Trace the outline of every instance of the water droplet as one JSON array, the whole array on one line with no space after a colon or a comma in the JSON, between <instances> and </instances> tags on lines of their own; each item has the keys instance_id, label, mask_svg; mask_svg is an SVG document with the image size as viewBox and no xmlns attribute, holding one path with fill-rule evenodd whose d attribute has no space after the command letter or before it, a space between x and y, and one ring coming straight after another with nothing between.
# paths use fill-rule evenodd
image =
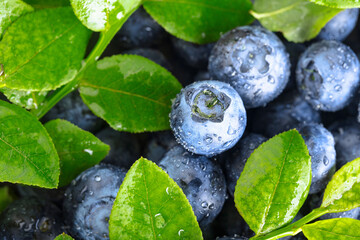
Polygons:
<instances>
[{"instance_id":1,"label":"water droplet","mask_svg":"<svg viewBox=\"0 0 360 240\"><path fill-rule=\"evenodd\" d=\"M208 203L204 201L204 202L201 203L202 208L207 208L208 207Z\"/></svg>"},{"instance_id":2,"label":"water droplet","mask_svg":"<svg viewBox=\"0 0 360 240\"><path fill-rule=\"evenodd\" d=\"M101 181L101 177L97 175L94 177L94 179L96 182L100 182Z\"/></svg>"},{"instance_id":3,"label":"water droplet","mask_svg":"<svg viewBox=\"0 0 360 240\"><path fill-rule=\"evenodd\" d=\"M324 155L323 162L326 167L329 163L329 159L325 156Z\"/></svg>"},{"instance_id":4,"label":"water droplet","mask_svg":"<svg viewBox=\"0 0 360 240\"><path fill-rule=\"evenodd\" d=\"M334 86L335 91L337 91L338 92L342 90L342 89L341 85L335 85L335 88Z\"/></svg>"},{"instance_id":5,"label":"water droplet","mask_svg":"<svg viewBox=\"0 0 360 240\"><path fill-rule=\"evenodd\" d=\"M156 214L155 215L155 226L158 228L163 228L165 225L165 220L161 214L162 213L158 213Z\"/></svg>"},{"instance_id":6,"label":"water droplet","mask_svg":"<svg viewBox=\"0 0 360 240\"><path fill-rule=\"evenodd\" d=\"M229 126L227 133L230 135L232 135L236 134L237 131L236 130L231 127L233 126Z\"/></svg>"},{"instance_id":7,"label":"water droplet","mask_svg":"<svg viewBox=\"0 0 360 240\"><path fill-rule=\"evenodd\" d=\"M185 230L181 229L178 231L178 235L181 236L181 235L184 231Z\"/></svg>"},{"instance_id":8,"label":"water droplet","mask_svg":"<svg viewBox=\"0 0 360 240\"><path fill-rule=\"evenodd\" d=\"M275 82L275 78L270 75L268 77L268 82L272 84L276 83Z\"/></svg>"},{"instance_id":9,"label":"water droplet","mask_svg":"<svg viewBox=\"0 0 360 240\"><path fill-rule=\"evenodd\" d=\"M209 136L208 135L205 139L205 141L207 144L211 144L213 142L213 138Z\"/></svg>"}]
</instances>

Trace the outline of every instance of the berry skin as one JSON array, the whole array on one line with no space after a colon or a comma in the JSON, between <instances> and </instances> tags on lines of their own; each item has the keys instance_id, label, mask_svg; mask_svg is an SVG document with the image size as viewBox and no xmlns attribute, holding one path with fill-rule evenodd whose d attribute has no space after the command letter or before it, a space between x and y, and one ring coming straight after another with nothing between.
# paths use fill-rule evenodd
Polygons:
<instances>
[{"instance_id":1,"label":"berry skin","mask_svg":"<svg viewBox=\"0 0 360 240\"><path fill-rule=\"evenodd\" d=\"M108 155L102 160L102 163L106 163L110 164L127 169L129 169L134 162L141 156L140 149L140 145L134 135L124 132L116 131L109 127L108 127L95 134L99 139L110 146L110 150Z\"/></svg>"},{"instance_id":2,"label":"berry skin","mask_svg":"<svg viewBox=\"0 0 360 240\"><path fill-rule=\"evenodd\" d=\"M158 132L153 134L152 138L150 139L145 147L144 152L144 156L148 159L156 163L158 163L171 148L177 145L178 145L174 136L171 132L172 131L164 131L162 132Z\"/></svg>"},{"instance_id":3,"label":"berry skin","mask_svg":"<svg viewBox=\"0 0 360 240\"><path fill-rule=\"evenodd\" d=\"M318 35L317 38L323 40L333 40L342 41L352 32L356 25L359 13L359 9L355 8L351 8L353 9L346 9L342 11L339 13L328 22L322 29Z\"/></svg>"},{"instance_id":4,"label":"berry skin","mask_svg":"<svg viewBox=\"0 0 360 240\"><path fill-rule=\"evenodd\" d=\"M212 156L220 153L234 146L241 137L245 129L246 123L246 113L241 99L237 92L228 84L218 81L200 81L192 84L183 89L177 96L173 104L170 116L170 125L178 142L182 145L189 151L194 153L208 156Z\"/></svg>"},{"instance_id":5,"label":"berry skin","mask_svg":"<svg viewBox=\"0 0 360 240\"><path fill-rule=\"evenodd\" d=\"M309 194L317 193L325 189L326 186L335 172L336 164L336 159L335 144L334 139L331 133L325 128L321 125L317 124L309 124L303 126L299 128L299 131L302 136L303 137L309 151L311 157L312 179Z\"/></svg>"},{"instance_id":6,"label":"berry skin","mask_svg":"<svg viewBox=\"0 0 360 240\"><path fill-rule=\"evenodd\" d=\"M170 71L171 69L170 63L168 62L166 58L160 51L156 49L146 48L138 48L129 50L123 52L123 54L130 54L135 55L142 56L160 65Z\"/></svg>"},{"instance_id":7,"label":"berry skin","mask_svg":"<svg viewBox=\"0 0 360 240\"><path fill-rule=\"evenodd\" d=\"M69 94L54 106L43 118L44 122L59 118L64 119L70 122L87 131L95 132L99 130L103 126L104 122L99 118L95 116L82 100L78 92L76 91Z\"/></svg>"},{"instance_id":8,"label":"berry skin","mask_svg":"<svg viewBox=\"0 0 360 240\"><path fill-rule=\"evenodd\" d=\"M109 235L108 222L112 207L118 191L126 173L125 170L111 165L107 165L98 165L88 169L80 174L71 184L66 191L63 206L63 210L66 222L69 225L71 234L75 239L82 240L100 240L109 239Z\"/></svg>"},{"instance_id":9,"label":"berry skin","mask_svg":"<svg viewBox=\"0 0 360 240\"><path fill-rule=\"evenodd\" d=\"M277 97L284 89L289 79L290 71L290 60L283 44L275 34L261 27L253 26L242 26L234 29L223 35L213 49L209 61L209 72L213 79L217 79L231 84L239 94L243 100L246 108L254 108L265 105Z\"/></svg>"},{"instance_id":10,"label":"berry skin","mask_svg":"<svg viewBox=\"0 0 360 240\"><path fill-rule=\"evenodd\" d=\"M337 158L336 161L337 169L341 168L345 164L355 159L360 157L360 124L351 119L347 119L342 121L336 122L329 127L329 129L332 133L334 137L335 141L335 146Z\"/></svg>"},{"instance_id":11,"label":"berry skin","mask_svg":"<svg viewBox=\"0 0 360 240\"><path fill-rule=\"evenodd\" d=\"M201 227L204 227L213 221L220 212L225 201L226 195L226 184L224 175L219 165L216 164L204 156L194 155L188 152L183 148L181 146L177 145L169 151L159 163L159 165L181 188L189 201Z\"/></svg>"},{"instance_id":12,"label":"berry skin","mask_svg":"<svg viewBox=\"0 0 360 240\"><path fill-rule=\"evenodd\" d=\"M296 91L292 91L280 97L273 102L269 104L266 108L262 108L256 109L255 117L253 118L252 125L253 131L261 133L268 137L272 137L282 132L289 130L298 126L302 124L315 123L321 123L320 113L313 109Z\"/></svg>"},{"instance_id":13,"label":"berry skin","mask_svg":"<svg viewBox=\"0 0 360 240\"><path fill-rule=\"evenodd\" d=\"M312 44L303 54L302 54L298 62L296 73L297 87L304 98L311 104L314 109L318 110L334 112L344 108L350 101L357 89L359 84L359 69L360 65L357 57L353 51L347 46L339 42L326 40Z\"/></svg>"},{"instance_id":14,"label":"berry skin","mask_svg":"<svg viewBox=\"0 0 360 240\"><path fill-rule=\"evenodd\" d=\"M190 66L196 68L202 69L206 69L212 48L214 47L214 44L206 44L200 45L185 41L175 37L172 37L171 40L177 54Z\"/></svg>"},{"instance_id":15,"label":"berry skin","mask_svg":"<svg viewBox=\"0 0 360 240\"><path fill-rule=\"evenodd\" d=\"M122 49L129 49L142 47L150 47L155 45L159 45L164 39L166 37L166 33L162 27L153 19L151 17L143 8L140 8L134 12L124 24L116 35L114 39L118 45Z\"/></svg>"},{"instance_id":16,"label":"berry skin","mask_svg":"<svg viewBox=\"0 0 360 240\"><path fill-rule=\"evenodd\" d=\"M48 240L53 240L58 235L64 232L63 227L63 223L60 210L56 206L51 203L40 200L34 197L25 197L17 200L10 204L2 213L0 217L0 239L9 240L31 240L35 239Z\"/></svg>"},{"instance_id":17,"label":"berry skin","mask_svg":"<svg viewBox=\"0 0 360 240\"><path fill-rule=\"evenodd\" d=\"M243 170L247 160L256 148L266 141L266 138L262 135L250 133L250 134L241 139L238 144L236 144L234 148L230 150L230 152L226 160L225 167L227 184L229 193L234 197L235 187L240 176Z\"/></svg>"}]
</instances>

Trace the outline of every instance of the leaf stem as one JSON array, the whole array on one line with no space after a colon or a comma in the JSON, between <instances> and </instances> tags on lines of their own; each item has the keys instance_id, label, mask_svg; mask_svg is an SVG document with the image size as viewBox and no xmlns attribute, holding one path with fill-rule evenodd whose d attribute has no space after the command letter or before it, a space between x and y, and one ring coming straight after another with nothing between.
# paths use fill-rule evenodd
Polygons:
<instances>
[{"instance_id":1,"label":"leaf stem","mask_svg":"<svg viewBox=\"0 0 360 240\"><path fill-rule=\"evenodd\" d=\"M125 22L131 15L139 6L131 11L123 18L115 24L111 26L105 31L101 32L97 43L90 53L87 58L83 61L82 66L77 74L74 79L65 85L61 87L54 91L44 103L37 109L35 109L31 112L39 119L41 118L53 107L63 98L68 94L77 89L79 82L82 77L83 73L87 70L87 68L97 61L115 35L120 29Z\"/></svg>"},{"instance_id":2,"label":"leaf stem","mask_svg":"<svg viewBox=\"0 0 360 240\"><path fill-rule=\"evenodd\" d=\"M251 238L253 240L273 240L288 236L294 236L302 231L301 227L306 224L327 213L327 210L324 208L317 208L301 219L296 222L289 225L264 235L260 236L256 236Z\"/></svg>"}]
</instances>

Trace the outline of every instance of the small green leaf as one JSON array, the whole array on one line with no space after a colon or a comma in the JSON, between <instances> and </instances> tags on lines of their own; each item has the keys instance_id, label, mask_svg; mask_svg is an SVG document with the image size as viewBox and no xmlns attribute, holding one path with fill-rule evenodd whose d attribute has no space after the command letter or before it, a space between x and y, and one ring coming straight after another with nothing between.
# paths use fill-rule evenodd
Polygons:
<instances>
[{"instance_id":1,"label":"small green leaf","mask_svg":"<svg viewBox=\"0 0 360 240\"><path fill-rule=\"evenodd\" d=\"M325 190L324 196L321 208L326 208L330 213L337 212L341 212L350 210L354 208L360 207L360 200L359 202L360 194L360 157L343 166L341 169L336 172L331 180L328 184Z\"/></svg>"},{"instance_id":2,"label":"small green leaf","mask_svg":"<svg viewBox=\"0 0 360 240\"><path fill-rule=\"evenodd\" d=\"M75 240L73 238L68 235L64 233L63 233L59 235L53 240Z\"/></svg>"},{"instance_id":3,"label":"small green leaf","mask_svg":"<svg viewBox=\"0 0 360 240\"><path fill-rule=\"evenodd\" d=\"M304 225L302 228L304 235L310 240L347 240L354 239L352 240L360 239L360 221L355 219L347 218L337 218L328 220L318 221L312 224Z\"/></svg>"},{"instance_id":4,"label":"small green leaf","mask_svg":"<svg viewBox=\"0 0 360 240\"><path fill-rule=\"evenodd\" d=\"M90 29L94 31L103 31L108 29L112 25L117 22L121 20L130 12L134 11L141 4L141 0L70 0L75 13L75 14L84 25Z\"/></svg>"},{"instance_id":5,"label":"small green leaf","mask_svg":"<svg viewBox=\"0 0 360 240\"><path fill-rule=\"evenodd\" d=\"M25 2L29 4L35 8L38 9L48 8L52 8L61 7L70 6L70 1L68 0L22 0Z\"/></svg>"},{"instance_id":6,"label":"small green leaf","mask_svg":"<svg viewBox=\"0 0 360 240\"><path fill-rule=\"evenodd\" d=\"M181 89L180 83L164 68L143 57L132 55L117 55L109 58L105 58L90 66L80 81L80 94L84 101L95 114L109 123L111 127L117 130L133 132L154 131L169 129L169 121L168 116L171 109L171 101Z\"/></svg>"},{"instance_id":7,"label":"small green leaf","mask_svg":"<svg viewBox=\"0 0 360 240\"><path fill-rule=\"evenodd\" d=\"M3 72L0 76L0 87L7 87L12 89L30 91L45 91L54 89L72 80L77 73L80 67L91 32L84 27L77 19L69 6L64 8L46 9L33 12L21 17L8 28L4 35L3 39L0 43L0 63L3 67Z\"/></svg>"},{"instance_id":8,"label":"small green leaf","mask_svg":"<svg viewBox=\"0 0 360 240\"><path fill-rule=\"evenodd\" d=\"M160 239L202 239L202 234L191 207L185 195L177 184L160 168L154 163L143 158L139 158L133 165L128 172L121 186L113 206L110 218L109 224L110 240L130 239L143 240Z\"/></svg>"},{"instance_id":9,"label":"small green leaf","mask_svg":"<svg viewBox=\"0 0 360 240\"><path fill-rule=\"evenodd\" d=\"M343 9L352 8L359 8L360 6L360 2L357 0L310 0L310 1L315 3L321 5L333 8L339 8Z\"/></svg>"},{"instance_id":10,"label":"small green leaf","mask_svg":"<svg viewBox=\"0 0 360 240\"><path fill-rule=\"evenodd\" d=\"M31 114L22 108L4 101L0 101L0 181L5 181L13 183L19 183L47 188L57 188L59 177L59 159L52 141L42 124Z\"/></svg>"},{"instance_id":11,"label":"small green leaf","mask_svg":"<svg viewBox=\"0 0 360 240\"><path fill-rule=\"evenodd\" d=\"M91 133L83 130L67 121L58 119L50 121L44 125L53 141L60 159L60 174L59 187L67 185L79 174L83 171L99 163L108 153L110 149L109 146L102 142Z\"/></svg>"},{"instance_id":12,"label":"small green leaf","mask_svg":"<svg viewBox=\"0 0 360 240\"><path fill-rule=\"evenodd\" d=\"M33 8L29 5L20 0L1 0L2 2L0 8L0 40L4 32L16 19L25 14L33 11Z\"/></svg>"},{"instance_id":13,"label":"small green leaf","mask_svg":"<svg viewBox=\"0 0 360 240\"><path fill-rule=\"evenodd\" d=\"M192 42L202 44L216 41L220 38L221 34L226 32L238 26L249 24L253 19L249 12L252 6L251 2L247 0L189 0L185 1L181 0L144 0L143 6L149 14L170 33L181 39Z\"/></svg>"},{"instance_id":14,"label":"small green leaf","mask_svg":"<svg viewBox=\"0 0 360 240\"><path fill-rule=\"evenodd\" d=\"M25 108L29 110L33 109L37 109L42 103L45 100L48 93L47 91L37 92L25 91L15 90L7 88L2 88L0 90L8 99L10 101L13 103Z\"/></svg>"},{"instance_id":15,"label":"small green leaf","mask_svg":"<svg viewBox=\"0 0 360 240\"><path fill-rule=\"evenodd\" d=\"M307 0L256 0L254 6L252 13L254 17L260 21L263 26L272 31L278 31L282 32L287 40L295 42L303 42L311 39L317 36L320 31L326 24L326 23L342 10L322 6L312 3Z\"/></svg>"},{"instance_id":16,"label":"small green leaf","mask_svg":"<svg viewBox=\"0 0 360 240\"><path fill-rule=\"evenodd\" d=\"M311 181L311 159L304 141L300 134L295 130L290 130L272 138L258 147L249 158L237 183L234 196L236 206L240 213L253 231L258 235L272 231L292 221L307 197Z\"/></svg>"},{"instance_id":17,"label":"small green leaf","mask_svg":"<svg viewBox=\"0 0 360 240\"><path fill-rule=\"evenodd\" d=\"M0 212L1 212L14 200L9 191L9 187L7 186L5 186L0 188Z\"/></svg>"}]
</instances>

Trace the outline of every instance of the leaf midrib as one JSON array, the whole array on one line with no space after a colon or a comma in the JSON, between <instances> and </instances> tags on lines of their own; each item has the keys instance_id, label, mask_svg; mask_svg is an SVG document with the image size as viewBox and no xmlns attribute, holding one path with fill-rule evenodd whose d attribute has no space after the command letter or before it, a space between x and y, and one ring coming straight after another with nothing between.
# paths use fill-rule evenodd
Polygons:
<instances>
[{"instance_id":1,"label":"leaf midrib","mask_svg":"<svg viewBox=\"0 0 360 240\"><path fill-rule=\"evenodd\" d=\"M278 179L274 188L274 190L271 196L270 201L265 212L264 216L260 225L260 230L259 228L258 233L261 233L266 223L266 219L269 213L272 203L272 202L281 179L283 169L289 152L292 145L292 144L294 137L295 133L293 133L290 140L289 139L289 144L284 157L283 159L283 163L281 168L280 171Z\"/></svg>"}]
</instances>

